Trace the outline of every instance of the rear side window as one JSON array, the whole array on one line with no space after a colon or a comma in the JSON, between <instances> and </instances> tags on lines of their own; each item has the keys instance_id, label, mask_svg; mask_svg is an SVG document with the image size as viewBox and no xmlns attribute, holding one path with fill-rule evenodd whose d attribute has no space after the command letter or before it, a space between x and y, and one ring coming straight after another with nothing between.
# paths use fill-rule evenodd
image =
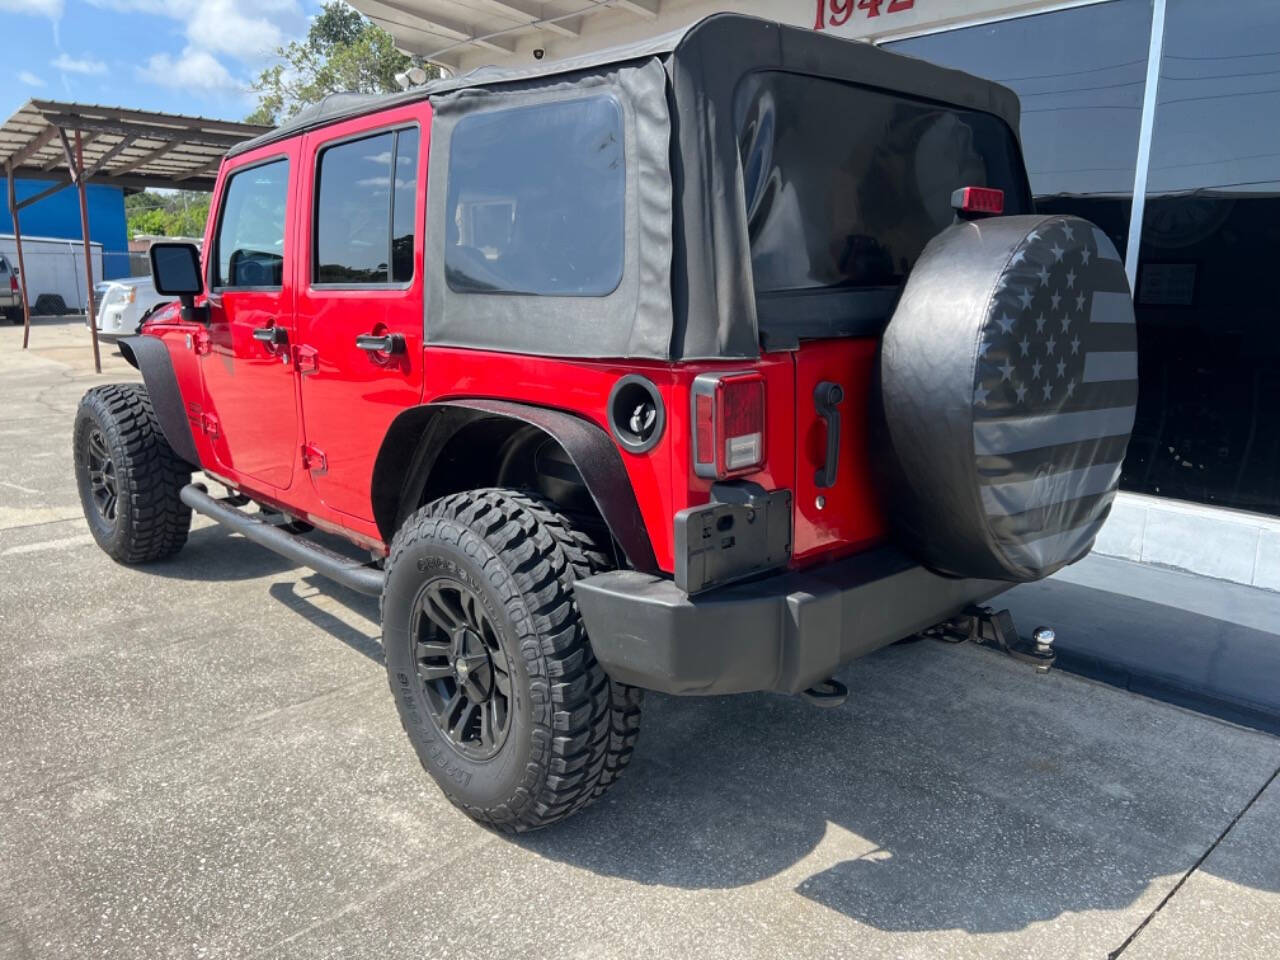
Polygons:
<instances>
[{"instance_id":1,"label":"rear side window","mask_svg":"<svg viewBox=\"0 0 1280 960\"><path fill-rule=\"evenodd\" d=\"M927 242L955 220L949 201L953 190L966 184L1004 189L1006 214L1030 213L1029 195L1014 135L999 118L988 114L914 100L885 92L799 74L761 72L745 78L734 101L756 293L901 285Z\"/></svg>"},{"instance_id":2,"label":"rear side window","mask_svg":"<svg viewBox=\"0 0 1280 960\"><path fill-rule=\"evenodd\" d=\"M589 98L477 113L461 119L452 133L448 172L445 260L446 280L453 291L564 296L607 296L618 286L623 273L625 185L623 115L617 101L607 95Z\"/></svg>"},{"instance_id":3,"label":"rear side window","mask_svg":"<svg viewBox=\"0 0 1280 960\"><path fill-rule=\"evenodd\" d=\"M227 288L260 287L278 287L282 285L285 229L288 188L288 160L281 159L242 170L232 175L228 182L216 241L217 251L213 286Z\"/></svg>"},{"instance_id":4,"label":"rear side window","mask_svg":"<svg viewBox=\"0 0 1280 960\"><path fill-rule=\"evenodd\" d=\"M408 282L412 277L417 168L418 130L409 128L346 142L321 150L318 160L312 272L315 284L383 284Z\"/></svg>"}]
</instances>

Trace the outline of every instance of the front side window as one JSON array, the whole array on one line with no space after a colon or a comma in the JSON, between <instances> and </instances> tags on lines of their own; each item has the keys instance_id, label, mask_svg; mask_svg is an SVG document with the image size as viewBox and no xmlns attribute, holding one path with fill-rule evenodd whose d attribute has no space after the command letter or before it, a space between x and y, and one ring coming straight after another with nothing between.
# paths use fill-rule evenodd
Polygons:
<instances>
[{"instance_id":1,"label":"front side window","mask_svg":"<svg viewBox=\"0 0 1280 960\"><path fill-rule=\"evenodd\" d=\"M232 175L227 185L217 237L216 275L212 286L221 288L276 287L283 285L284 243L288 187L288 160L280 159L243 170Z\"/></svg>"},{"instance_id":2,"label":"front side window","mask_svg":"<svg viewBox=\"0 0 1280 960\"><path fill-rule=\"evenodd\" d=\"M624 269L625 175L623 112L612 96L597 97L476 113L461 119L452 133L448 174L445 265L447 283L454 292L574 296L607 296L618 286Z\"/></svg>"},{"instance_id":3,"label":"front side window","mask_svg":"<svg viewBox=\"0 0 1280 960\"><path fill-rule=\"evenodd\" d=\"M412 278L417 166L418 131L410 129L379 134L325 148L318 157L315 209L313 272L314 284L380 284L409 282Z\"/></svg>"}]
</instances>

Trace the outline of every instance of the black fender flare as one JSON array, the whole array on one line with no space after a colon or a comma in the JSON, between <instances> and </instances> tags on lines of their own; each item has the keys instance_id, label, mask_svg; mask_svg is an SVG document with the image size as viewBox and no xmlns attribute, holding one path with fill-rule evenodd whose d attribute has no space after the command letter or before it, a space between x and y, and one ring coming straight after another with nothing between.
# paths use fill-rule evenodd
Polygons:
<instances>
[{"instance_id":1,"label":"black fender flare","mask_svg":"<svg viewBox=\"0 0 1280 960\"><path fill-rule=\"evenodd\" d=\"M375 462L371 486L375 521L384 540L390 542L400 519L401 507L429 476L437 455L460 428L481 419L500 418L521 422L539 428L562 447L578 471L607 526L633 568L646 573L659 573L651 540L619 450L606 431L579 416L559 410L509 401L482 399L458 399L431 403L402 410L388 429Z\"/></svg>"},{"instance_id":2,"label":"black fender flare","mask_svg":"<svg viewBox=\"0 0 1280 960\"><path fill-rule=\"evenodd\" d=\"M167 346L160 338L146 335L137 335L118 339L117 343L121 353L130 364L141 372L145 386L162 432L175 453L197 469L200 463L196 450L189 420Z\"/></svg>"}]
</instances>

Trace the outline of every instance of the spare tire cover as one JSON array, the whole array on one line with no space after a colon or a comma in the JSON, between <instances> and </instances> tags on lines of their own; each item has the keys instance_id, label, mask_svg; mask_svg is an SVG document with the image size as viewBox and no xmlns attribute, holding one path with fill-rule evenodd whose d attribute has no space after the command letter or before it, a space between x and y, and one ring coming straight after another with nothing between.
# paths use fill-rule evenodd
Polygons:
<instances>
[{"instance_id":1,"label":"spare tire cover","mask_svg":"<svg viewBox=\"0 0 1280 960\"><path fill-rule=\"evenodd\" d=\"M879 366L877 454L885 503L899 544L934 570L952 575L1022 582L1041 578L1086 554L1110 511L1134 418L1138 385L1134 314L1126 276L1115 246L1096 226L1075 217L1015 216L955 224L932 239L915 265L884 337Z\"/></svg>"}]
</instances>

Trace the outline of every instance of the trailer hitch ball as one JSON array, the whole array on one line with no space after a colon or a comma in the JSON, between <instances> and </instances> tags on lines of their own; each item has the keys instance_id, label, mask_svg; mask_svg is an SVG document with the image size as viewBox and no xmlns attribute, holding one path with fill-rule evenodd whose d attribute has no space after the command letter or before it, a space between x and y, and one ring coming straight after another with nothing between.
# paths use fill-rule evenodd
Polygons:
<instances>
[{"instance_id":1,"label":"trailer hitch ball","mask_svg":"<svg viewBox=\"0 0 1280 960\"><path fill-rule=\"evenodd\" d=\"M1053 652L1053 647L1056 637L1054 630L1044 626L1037 626L1032 633L1032 638L1035 645L1035 650L1038 655L1045 656L1050 656Z\"/></svg>"}]
</instances>

